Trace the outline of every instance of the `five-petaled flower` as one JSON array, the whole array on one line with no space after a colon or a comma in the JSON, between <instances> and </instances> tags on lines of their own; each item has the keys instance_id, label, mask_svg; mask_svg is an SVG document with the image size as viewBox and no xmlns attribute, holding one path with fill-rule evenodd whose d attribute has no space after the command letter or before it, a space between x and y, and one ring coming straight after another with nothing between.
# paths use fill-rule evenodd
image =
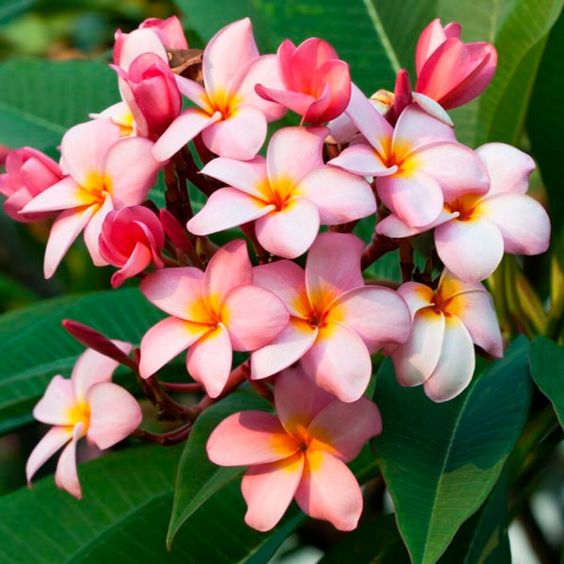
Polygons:
<instances>
[{"instance_id":1,"label":"five-petaled flower","mask_svg":"<svg viewBox=\"0 0 564 564\"><path fill-rule=\"evenodd\" d=\"M294 497L302 510L311 517L327 520L340 530L349 531L355 528L362 511L363 502L360 488L354 476L345 464L356 458L365 442L382 431L381 417L375 404L364 397L352 403L343 403L306 380L298 367L284 371L277 378L274 391L276 416L263 411L243 411L230 416L220 423L210 436L207 445L208 457L216 464L226 466L250 466L242 480L242 490L248 509L245 519L248 525L262 531L270 530L279 521Z\"/></svg>"}]
</instances>

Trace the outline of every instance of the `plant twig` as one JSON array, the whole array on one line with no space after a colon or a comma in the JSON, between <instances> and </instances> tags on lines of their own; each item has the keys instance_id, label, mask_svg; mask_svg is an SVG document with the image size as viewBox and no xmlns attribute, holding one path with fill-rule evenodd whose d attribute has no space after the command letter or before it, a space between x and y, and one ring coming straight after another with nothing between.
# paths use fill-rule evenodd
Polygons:
<instances>
[{"instance_id":1,"label":"plant twig","mask_svg":"<svg viewBox=\"0 0 564 564\"><path fill-rule=\"evenodd\" d=\"M364 249L361 260L361 268L364 270L385 254L396 249L398 246L398 242L387 237L374 233L371 241Z\"/></svg>"}]
</instances>

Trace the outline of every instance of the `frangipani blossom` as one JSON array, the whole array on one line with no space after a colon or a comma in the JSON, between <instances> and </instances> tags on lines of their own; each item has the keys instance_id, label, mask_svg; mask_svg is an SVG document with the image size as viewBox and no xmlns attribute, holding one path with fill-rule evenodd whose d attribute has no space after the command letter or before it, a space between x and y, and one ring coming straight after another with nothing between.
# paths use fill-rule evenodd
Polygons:
<instances>
[{"instance_id":1,"label":"frangipani blossom","mask_svg":"<svg viewBox=\"0 0 564 564\"><path fill-rule=\"evenodd\" d=\"M282 301L271 292L253 285L253 272L244 240L235 240L216 251L204 272L194 267L166 268L149 275L141 282L141 290L154 305L171 315L153 326L144 336L141 343L140 375L146 379L187 348L187 368L190 375L204 386L211 397L216 397L222 392L230 373L233 351L253 351L269 343L284 329L288 322L288 313Z\"/></svg>"},{"instance_id":2,"label":"frangipani blossom","mask_svg":"<svg viewBox=\"0 0 564 564\"><path fill-rule=\"evenodd\" d=\"M394 129L378 112L370 102L363 97L357 96L354 105L347 111L368 143L362 142L352 144L329 163L363 176L374 176L378 195L384 204L398 217L407 224L414 227L427 225L437 219L443 207L444 200L451 200L469 193L484 193L488 187L488 177L480 160L472 150L456 142L452 128L413 105L406 108L400 116Z\"/></svg>"},{"instance_id":3,"label":"frangipani blossom","mask_svg":"<svg viewBox=\"0 0 564 564\"><path fill-rule=\"evenodd\" d=\"M351 92L351 83L348 63L339 59L335 49L327 42L318 38L308 38L297 47L287 38L280 46L277 53L278 65L284 88L279 89L257 84L256 90L260 96L267 100L278 103L301 115L305 123L321 124L335 118L343 113L349 101Z\"/></svg>"},{"instance_id":4,"label":"frangipani blossom","mask_svg":"<svg viewBox=\"0 0 564 564\"><path fill-rule=\"evenodd\" d=\"M305 372L319 386L347 402L357 401L368 387L371 373L371 353L385 345L407 342L411 327L408 308L401 297L393 290L376 286L365 286L360 267L363 242L352 234L321 233L311 248L307 257L305 273L296 263L283 260L255 268L255 280L257 284L272 291L284 301L291 315L289 325L274 341L251 355L251 374L256 379L268 377L299 361Z\"/></svg>"},{"instance_id":5,"label":"frangipani blossom","mask_svg":"<svg viewBox=\"0 0 564 564\"><path fill-rule=\"evenodd\" d=\"M320 225L336 225L359 219L375 212L376 202L369 185L364 179L335 167L324 165L322 155L324 140L327 133L327 128L311 128L292 127L280 130L274 134L269 144L266 159L258 157L247 163L223 158L214 159L203 168L202 173L226 183L229 187L220 189L213 193L201 211L187 223L188 230L197 235L205 235L254 221L257 239L264 248L272 254L287 258L294 258L302 254L310 247L318 233Z\"/></svg>"},{"instance_id":6,"label":"frangipani blossom","mask_svg":"<svg viewBox=\"0 0 564 564\"><path fill-rule=\"evenodd\" d=\"M534 255L547 251L550 239L550 220L542 205L526 194L529 176L536 166L531 157L515 148L502 143L489 143L478 148L477 152L489 174L490 181L489 190L486 194L468 194L445 203L442 213L435 222L421 228L411 228L394 215L389 216L377 225L377 232L392 238L413 236L433 228L437 253L447 268L460 279L471 282L483 280L493 273L501 261L504 253Z\"/></svg>"},{"instance_id":7,"label":"frangipani blossom","mask_svg":"<svg viewBox=\"0 0 564 564\"><path fill-rule=\"evenodd\" d=\"M435 402L447 401L459 395L470 383L475 367L474 343L494 357L503 356L502 339L491 297L481 283L464 283L445 270L442 275L436 292L426 285L407 281L397 291L406 300L413 318L413 329L409 341L403 345L391 350L397 379L403 386L415 386L423 384L426 395Z\"/></svg>"},{"instance_id":8,"label":"frangipani blossom","mask_svg":"<svg viewBox=\"0 0 564 564\"><path fill-rule=\"evenodd\" d=\"M138 137L122 138L118 127L106 119L98 119L72 127L63 137L61 147L63 168L69 175L37 196L25 206L22 213L29 213L61 211L51 229L45 253L44 266L45 277L50 278L71 245L83 230L85 243L95 265L100 266L108 263L100 256L98 241L104 219L110 211L142 203L155 181L160 164L152 157L153 142Z\"/></svg>"},{"instance_id":9,"label":"frangipani blossom","mask_svg":"<svg viewBox=\"0 0 564 564\"><path fill-rule=\"evenodd\" d=\"M176 79L180 92L198 107L188 108L176 119L155 145L154 156L164 162L200 133L208 150L223 157L244 160L253 159L266 139L267 122L280 118L285 112L284 107L262 99L255 91L255 85L260 82L276 88L281 84L274 55L259 56L249 18L244 18L225 27L211 39L204 50L202 63L204 87L192 80L177 75Z\"/></svg>"},{"instance_id":10,"label":"frangipani blossom","mask_svg":"<svg viewBox=\"0 0 564 564\"><path fill-rule=\"evenodd\" d=\"M329 521L339 530L348 531L355 529L363 508L362 494L356 478L345 464L356 457L367 440L379 434L383 428L379 411L375 404L364 397L352 403L343 403L306 380L300 368L291 368L277 376L274 393L277 416L261 411L245 411L233 414L220 423L208 439L207 450L210 461L223 466L250 466L242 479L242 492L248 507L245 520L248 525L261 531L267 531L276 525L294 498L303 512L314 518Z\"/></svg>"},{"instance_id":11,"label":"frangipani blossom","mask_svg":"<svg viewBox=\"0 0 564 564\"><path fill-rule=\"evenodd\" d=\"M88 348L77 360L69 380L57 375L51 381L43 397L34 408L33 415L39 421L53 426L36 446L27 461L26 472L28 483L39 468L61 448L66 445L59 458L55 476L56 485L78 498L82 497L76 466L76 443L81 438L86 437L87 441L101 449L107 449L124 439L138 427L142 419L140 406L132 395L121 387L111 382L112 374L119 363L114 360ZM130 344L118 341L112 342L127 354L132 348Z\"/></svg>"}]
</instances>

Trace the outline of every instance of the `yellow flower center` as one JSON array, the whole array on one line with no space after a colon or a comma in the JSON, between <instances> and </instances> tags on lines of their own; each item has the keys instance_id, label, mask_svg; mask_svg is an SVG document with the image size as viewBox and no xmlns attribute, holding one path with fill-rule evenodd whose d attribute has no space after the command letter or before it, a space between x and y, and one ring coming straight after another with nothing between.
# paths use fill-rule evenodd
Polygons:
<instances>
[{"instance_id":1,"label":"yellow flower center","mask_svg":"<svg viewBox=\"0 0 564 564\"><path fill-rule=\"evenodd\" d=\"M68 416L71 421L73 426L82 423L84 427L82 432L86 433L89 425L90 417L90 407L87 402L82 401L75 404L68 410Z\"/></svg>"}]
</instances>

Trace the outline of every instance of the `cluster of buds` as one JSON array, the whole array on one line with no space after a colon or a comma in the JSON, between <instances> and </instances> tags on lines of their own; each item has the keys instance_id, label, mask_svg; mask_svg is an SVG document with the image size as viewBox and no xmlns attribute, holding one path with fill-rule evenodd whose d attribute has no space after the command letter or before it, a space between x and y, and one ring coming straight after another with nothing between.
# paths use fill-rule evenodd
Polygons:
<instances>
[{"instance_id":1,"label":"cluster of buds","mask_svg":"<svg viewBox=\"0 0 564 564\"><path fill-rule=\"evenodd\" d=\"M69 130L62 139L59 165L30 147L10 152L0 184L8 214L18 221L53 220L45 255L45 277L51 277L80 232L95 266L116 266L112 286L138 276L144 296L168 316L148 330L130 359L130 345L110 341L94 331L71 323L66 327L90 348L78 361L70 381L56 375L34 412L37 419L54 426L33 452L28 463L28 478L59 448L68 442L57 468L57 483L75 496L81 495L73 453L81 436L105 449L135 431L138 437L166 444L185 439L198 413L246 381L272 402L275 414L259 411L240 412L221 422L206 445L211 461L223 466L250 466L242 482L249 525L263 531L275 526L294 497L303 511L342 530L353 530L362 511L362 497L358 483L346 465L383 426L376 404L364 396L372 374L371 354L379 351L392 358L399 383L405 386L422 386L429 399L440 403L458 396L470 383L475 367L475 348L495 357L503 355L502 339L491 297L481 282L495 270L505 252L530 255L546 251L551 228L544 208L526 193L534 162L523 151L493 142L474 150L458 142L447 110L468 102L485 90L496 68L496 50L487 43L462 43L459 24L434 21L421 33L416 54L417 83L413 92L406 71L399 71L395 91L368 99L351 80L348 66L325 40L312 37L298 46L286 39L275 54L259 54L249 19L238 20L219 31L201 52L189 49L178 19L147 20L131 34L117 33L113 60L122 101ZM147 398L169 417L181 421L177 430L159 437L138 428L142 415L134 397L109 380L118 361L136 371ZM403 284L381 286L363 278L363 271L385 253L401 249ZM184 351L190 383L176 384L159 381L159 370ZM424 273L414 268L412 259L415 239L430 231L435 244ZM148 199L160 170L165 174L167 209L159 210ZM261 157L269 127L289 111L300 115L300 126L277 128ZM364 242L352 232L359 221L377 214L372 241ZM188 409L170 395L179 390L202 393L201 403ZM207 236L239 226L242 234L219 248ZM189 181L208 198L202 208L194 214L187 188ZM248 358L233 370L234 350ZM183 111L183 97L192 103Z\"/></svg>"}]
</instances>

